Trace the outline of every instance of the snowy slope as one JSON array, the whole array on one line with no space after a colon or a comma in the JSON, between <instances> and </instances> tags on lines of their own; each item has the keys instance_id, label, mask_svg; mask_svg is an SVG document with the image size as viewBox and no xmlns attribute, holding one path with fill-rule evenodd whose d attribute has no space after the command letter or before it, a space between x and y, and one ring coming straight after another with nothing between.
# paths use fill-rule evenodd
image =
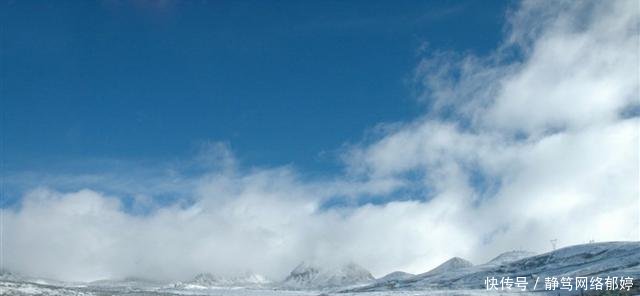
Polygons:
<instances>
[{"instance_id":1,"label":"snowy slope","mask_svg":"<svg viewBox=\"0 0 640 296\"><path fill-rule=\"evenodd\" d=\"M231 278L203 274L186 283L193 286L167 286L157 287L157 283L134 278L94 282L85 284L57 283L4 272L0 273L0 295L176 295L318 295L320 290L329 295L369 295L373 296L392 295L480 295L487 295L484 282L487 277L524 277L530 279L550 277L577 276L622 276L640 279L640 242L611 242L580 245L568 247L544 254L515 259L523 254L508 252L485 264L473 266L467 261L459 258L451 259L431 271L415 276L398 272L390 274L388 278L375 281L369 272L356 264L349 264L335 268L322 268L309 264L302 264L295 268L284 283L276 285L251 286L263 282L263 278L249 274ZM544 289L544 284L539 284L538 290ZM640 293L637 287L632 295ZM189 289L196 286L205 288ZM347 293L332 293L340 291Z\"/></svg>"},{"instance_id":2,"label":"snowy slope","mask_svg":"<svg viewBox=\"0 0 640 296\"><path fill-rule=\"evenodd\" d=\"M336 268L324 268L314 265L308 264L303 262L292 271L282 284L282 287L292 289L323 289L337 287L342 287L369 283L375 280L371 273L362 267L354 263L350 263Z\"/></svg>"},{"instance_id":3,"label":"snowy slope","mask_svg":"<svg viewBox=\"0 0 640 296\"><path fill-rule=\"evenodd\" d=\"M324 293L320 294L316 291L293 291L279 290L257 289L236 289L202 290L194 291L190 290L180 291L161 291L153 290L133 292L122 290L103 291L86 288L69 288L49 286L27 283L22 283L4 282L0 280L0 295L15 296L114 296L223 296L317 296L321 295L330 296L452 296L451 291L414 291L409 294L405 291L393 291L362 293ZM486 291L472 290L458 291L452 295L461 296L492 296L505 295L502 293L487 293ZM545 296L538 293L518 293L517 296Z\"/></svg>"},{"instance_id":4,"label":"snowy slope","mask_svg":"<svg viewBox=\"0 0 640 296\"><path fill-rule=\"evenodd\" d=\"M446 272L454 271L474 266L472 263L464 259L458 257L454 257L446 261L440 265L433 269L421 275L425 275L423 276L430 275L434 275Z\"/></svg>"},{"instance_id":5,"label":"snowy slope","mask_svg":"<svg viewBox=\"0 0 640 296\"><path fill-rule=\"evenodd\" d=\"M86 285L90 287L101 288L118 288L136 290L134 289L148 288L161 287L162 283L146 279L134 277L123 278L125 279L113 280L100 280L91 282Z\"/></svg>"},{"instance_id":6,"label":"snowy slope","mask_svg":"<svg viewBox=\"0 0 640 296\"><path fill-rule=\"evenodd\" d=\"M376 281L381 282L391 281L395 281L407 279L412 277L416 275L409 273L400 271L396 271L391 273L390 273L378 279L376 279Z\"/></svg>"},{"instance_id":7,"label":"snowy slope","mask_svg":"<svg viewBox=\"0 0 640 296\"><path fill-rule=\"evenodd\" d=\"M253 273L248 273L232 276L226 276L216 275L209 273L202 273L195 276L191 281L174 283L173 288L192 289L203 289L221 287L259 287L272 283L268 279L261 275Z\"/></svg>"},{"instance_id":8,"label":"snowy slope","mask_svg":"<svg viewBox=\"0 0 640 296\"><path fill-rule=\"evenodd\" d=\"M505 252L497 256L485 264L488 265L499 265L519 260L524 258L531 257L536 255L536 253L531 252L527 251L523 251L513 250L515 251L511 251Z\"/></svg>"},{"instance_id":9,"label":"snowy slope","mask_svg":"<svg viewBox=\"0 0 640 296\"><path fill-rule=\"evenodd\" d=\"M607 242L572 246L547 253L501 264L486 264L436 272L431 271L411 278L390 283L377 283L364 287L349 290L351 291L417 290L430 289L484 289L486 277L526 277L530 279L550 277L575 276L630 276L636 278L640 277L640 242ZM542 284L538 289L544 288Z\"/></svg>"},{"instance_id":10,"label":"snowy slope","mask_svg":"<svg viewBox=\"0 0 640 296\"><path fill-rule=\"evenodd\" d=\"M71 286L78 285L78 283L65 282L57 280L27 276L20 274L14 273L7 270L0 270L0 281L18 283L22 282L26 282L43 285L56 286Z\"/></svg>"},{"instance_id":11,"label":"snowy slope","mask_svg":"<svg viewBox=\"0 0 640 296\"><path fill-rule=\"evenodd\" d=\"M10 272L6 270L0 270L0 280L11 281L18 281L23 280L23 277L20 276Z\"/></svg>"}]
</instances>

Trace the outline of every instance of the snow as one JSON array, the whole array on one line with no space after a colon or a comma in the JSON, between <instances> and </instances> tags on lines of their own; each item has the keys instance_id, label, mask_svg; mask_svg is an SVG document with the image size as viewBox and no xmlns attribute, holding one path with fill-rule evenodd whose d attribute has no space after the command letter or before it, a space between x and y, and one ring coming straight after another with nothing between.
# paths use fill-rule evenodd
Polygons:
<instances>
[{"instance_id":1,"label":"snow","mask_svg":"<svg viewBox=\"0 0 640 296\"><path fill-rule=\"evenodd\" d=\"M85 288L76 288L47 286L29 283L20 283L0 281L0 295L15 296L28 296L37 295L60 296L95 296L118 295L137 295L160 296L228 296L388 296L454 296L507 295L513 295L513 293L489 293L485 291L473 290L447 291L443 290L437 291L395 291L375 292L353 293L323 293L315 291L299 291L256 289L239 289L229 288L194 290L180 290L152 289L135 291L123 290L104 290ZM540 295L541 294L517 293L518 296Z\"/></svg>"},{"instance_id":2,"label":"snow","mask_svg":"<svg viewBox=\"0 0 640 296\"><path fill-rule=\"evenodd\" d=\"M396 271L391 273L390 273L376 280L376 281L380 282L401 280L409 278L414 276L416 275L409 273L400 271Z\"/></svg>"},{"instance_id":3,"label":"snow","mask_svg":"<svg viewBox=\"0 0 640 296\"><path fill-rule=\"evenodd\" d=\"M230 276L214 275L210 273L202 273L195 276L191 281L185 282L179 282L172 285L173 288L196 289L239 287L257 287L266 286L272 282L265 277L258 274L248 272L240 275Z\"/></svg>"},{"instance_id":4,"label":"snow","mask_svg":"<svg viewBox=\"0 0 640 296\"><path fill-rule=\"evenodd\" d=\"M500 264L486 264L475 266L465 266L458 261L452 262L448 261L431 271L407 279L388 282L380 282L367 286L348 290L353 292L405 290L448 289L484 289L486 277L512 277L526 277L530 279L550 277L577 276L629 276L636 279L640 278L640 242L609 242L578 245L569 247L539 255ZM544 285L539 285L537 289L542 289Z\"/></svg>"},{"instance_id":5,"label":"snow","mask_svg":"<svg viewBox=\"0 0 640 296\"><path fill-rule=\"evenodd\" d=\"M129 278L120 279L114 280L101 280L90 282L85 286L104 289L125 289L132 290L157 287L161 285L161 283L155 281L139 278L131 277ZM38 281L34 283L39 283ZM79 285L75 285L76 287Z\"/></svg>"},{"instance_id":6,"label":"snow","mask_svg":"<svg viewBox=\"0 0 640 296\"><path fill-rule=\"evenodd\" d=\"M531 257L536 255L536 253L531 252L527 251L516 250L512 251L509 251L501 254L497 256L485 264L488 265L499 265L519 260L524 258Z\"/></svg>"},{"instance_id":7,"label":"snow","mask_svg":"<svg viewBox=\"0 0 640 296\"><path fill-rule=\"evenodd\" d=\"M430 271L416 275L399 272L392 273L376 281L367 270L353 263L333 268L321 268L315 265L303 263L296 267L283 283L268 282L264 277L249 273L233 277L224 277L201 273L189 282L168 285L135 278L100 281L82 284L76 283L63 283L26 277L3 271L0 275L0 295L44 295L59 296L148 295L152 296L193 295L215 295L248 296L257 295L274 296L305 295L366 296L399 295L427 296L462 295L546 295L541 284L535 293L510 293L499 291L485 291L484 280L488 277L514 277L523 276L528 278L553 276L558 278L564 276L622 276L640 279L640 242L609 242L573 246L534 256L518 251L507 252L484 264L474 266L469 262L460 258L452 258ZM639 287L635 286L636 291L629 295L637 295ZM550 294L557 295L558 290Z\"/></svg>"},{"instance_id":8,"label":"snow","mask_svg":"<svg viewBox=\"0 0 640 296\"><path fill-rule=\"evenodd\" d=\"M369 283L375 280L371 273L362 267L354 263L350 263L336 268L324 268L303 262L293 270L283 283L283 287L291 289L324 289L336 287L342 287Z\"/></svg>"},{"instance_id":9,"label":"snow","mask_svg":"<svg viewBox=\"0 0 640 296\"><path fill-rule=\"evenodd\" d=\"M458 257L454 257L445 262L433 269L421 275L432 275L453 271L470 267L474 266L473 265L472 263L464 259Z\"/></svg>"}]
</instances>

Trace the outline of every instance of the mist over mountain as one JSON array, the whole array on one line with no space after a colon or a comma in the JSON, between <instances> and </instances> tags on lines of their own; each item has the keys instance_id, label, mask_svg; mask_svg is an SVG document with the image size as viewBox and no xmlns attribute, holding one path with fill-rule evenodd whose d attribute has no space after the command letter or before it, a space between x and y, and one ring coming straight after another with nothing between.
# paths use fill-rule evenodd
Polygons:
<instances>
[{"instance_id":1,"label":"mist over mountain","mask_svg":"<svg viewBox=\"0 0 640 296\"><path fill-rule=\"evenodd\" d=\"M441 273L446 272L454 271L465 268L472 267L473 265L472 263L464 259L457 257L453 257L435 268L423 274L424 275L432 275Z\"/></svg>"},{"instance_id":2,"label":"mist over mountain","mask_svg":"<svg viewBox=\"0 0 640 296\"><path fill-rule=\"evenodd\" d=\"M380 278L376 279L376 281L380 282L384 282L401 280L409 278L415 276L415 274L400 271L397 271L390 273Z\"/></svg>"},{"instance_id":3,"label":"mist over mountain","mask_svg":"<svg viewBox=\"0 0 640 296\"><path fill-rule=\"evenodd\" d=\"M173 285L175 288L196 289L223 287L261 287L270 284L272 281L261 275L249 272L228 276L215 275L210 273L202 273L198 274L191 280L184 282L178 282Z\"/></svg>"},{"instance_id":4,"label":"mist over mountain","mask_svg":"<svg viewBox=\"0 0 640 296\"><path fill-rule=\"evenodd\" d=\"M489 265L499 265L510 262L518 260L523 258L530 257L535 255L537 255L533 252L518 250L513 250L515 251L511 251L505 252L497 256L488 262L484 264Z\"/></svg>"},{"instance_id":5,"label":"mist over mountain","mask_svg":"<svg viewBox=\"0 0 640 296\"><path fill-rule=\"evenodd\" d=\"M304 262L294 268L281 285L284 287L295 289L322 289L340 287L370 283L375 279L369 271L354 263L350 263L333 267L322 267Z\"/></svg>"}]
</instances>

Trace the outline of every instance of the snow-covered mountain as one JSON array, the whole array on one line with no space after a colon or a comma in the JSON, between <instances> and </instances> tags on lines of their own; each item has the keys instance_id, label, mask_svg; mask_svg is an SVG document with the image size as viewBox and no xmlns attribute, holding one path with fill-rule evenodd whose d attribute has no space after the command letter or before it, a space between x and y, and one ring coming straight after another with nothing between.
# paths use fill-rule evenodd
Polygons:
<instances>
[{"instance_id":1,"label":"snow-covered mountain","mask_svg":"<svg viewBox=\"0 0 640 296\"><path fill-rule=\"evenodd\" d=\"M515 251L511 251L505 252L497 256L485 264L488 265L499 265L529 257L534 256L537 254L532 252L527 251L513 250Z\"/></svg>"},{"instance_id":2,"label":"snow-covered mountain","mask_svg":"<svg viewBox=\"0 0 640 296\"><path fill-rule=\"evenodd\" d=\"M77 283L64 282L62 281L52 279L27 276L17 273L12 272L7 270L0 270L0 281L7 282L26 282L39 284L43 285L64 286L72 285L76 285ZM1 292L0 290L0 295L4 295Z\"/></svg>"},{"instance_id":3,"label":"snow-covered mountain","mask_svg":"<svg viewBox=\"0 0 640 296\"><path fill-rule=\"evenodd\" d=\"M23 277L20 276L6 270L0 270L0 280L9 281L18 281L23 280Z\"/></svg>"},{"instance_id":4,"label":"snow-covered mountain","mask_svg":"<svg viewBox=\"0 0 640 296\"><path fill-rule=\"evenodd\" d=\"M292 271L282 284L283 288L296 289L322 289L358 285L370 283L375 280L371 273L362 267L354 263L350 263L336 268L324 268L303 262Z\"/></svg>"},{"instance_id":5,"label":"snow-covered mountain","mask_svg":"<svg viewBox=\"0 0 640 296\"><path fill-rule=\"evenodd\" d=\"M601 277L612 276L629 276L637 279L640 275L640 242L608 242L606 243L596 243L572 246L539 255L499 264L487 264L463 267L466 264L446 264L450 266L460 268L437 268L431 271L403 280L388 282L379 282L363 287L348 290L352 292L402 290L447 289L486 289L485 281L488 276L497 278L506 277L525 277L532 282L537 278L554 277L560 278L564 276L597 276ZM538 285L536 289L543 289L545 285Z\"/></svg>"},{"instance_id":6,"label":"snow-covered mountain","mask_svg":"<svg viewBox=\"0 0 640 296\"><path fill-rule=\"evenodd\" d=\"M379 282L394 281L407 279L416 275L409 273L400 271L396 271L391 273L390 273L376 280L377 281Z\"/></svg>"},{"instance_id":7,"label":"snow-covered mountain","mask_svg":"<svg viewBox=\"0 0 640 296\"><path fill-rule=\"evenodd\" d=\"M0 295L93 295L97 296L110 295L240 295L280 296L289 295L317 295L319 290L329 295L371 295L359 292L377 292L372 295L405 295L409 294L430 295L451 295L451 289L455 289L457 295L487 295L485 288L485 278L490 277L525 277L532 288L535 279L539 278L544 283L544 277L575 277L579 276L592 277L622 276L635 278L633 295L640 293L640 242L610 242L572 246L543 254L517 259L528 254L507 252L484 264L473 266L468 261L458 258L454 258L425 273L413 275L397 271L375 281L370 273L356 264L349 264L335 268L320 267L310 264L301 264L292 271L283 283L269 283L264 277L248 273L231 277L222 277L209 274L202 274L187 282L169 286L135 278L101 281L90 283L67 283L51 281L13 274L5 271L0 273ZM544 284L539 284L537 290L544 289ZM535 291L532 295L545 295ZM595 294L584 293L590 296ZM349 292L345 294L336 292Z\"/></svg>"},{"instance_id":8,"label":"snow-covered mountain","mask_svg":"<svg viewBox=\"0 0 640 296\"><path fill-rule=\"evenodd\" d=\"M454 271L465 268L472 267L473 265L472 263L466 260L459 257L453 257L431 270L421 275L434 275L446 272Z\"/></svg>"},{"instance_id":9,"label":"snow-covered mountain","mask_svg":"<svg viewBox=\"0 0 640 296\"><path fill-rule=\"evenodd\" d=\"M185 282L178 282L173 285L174 288L183 288L202 289L218 287L258 287L270 284L271 282L264 276L257 274L248 272L243 274L230 276L215 275L210 273L201 273L195 276L192 280Z\"/></svg>"},{"instance_id":10,"label":"snow-covered mountain","mask_svg":"<svg viewBox=\"0 0 640 296\"><path fill-rule=\"evenodd\" d=\"M95 287L108 288L119 288L117 287L126 288L142 288L159 287L163 283L151 280L135 277L127 277L127 278L111 280L101 280L93 281L87 284L87 286Z\"/></svg>"}]
</instances>

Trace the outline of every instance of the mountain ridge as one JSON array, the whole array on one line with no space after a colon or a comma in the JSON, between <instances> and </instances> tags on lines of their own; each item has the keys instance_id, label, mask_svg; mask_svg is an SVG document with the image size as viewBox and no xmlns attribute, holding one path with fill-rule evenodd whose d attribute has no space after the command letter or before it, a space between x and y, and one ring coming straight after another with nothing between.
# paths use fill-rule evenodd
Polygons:
<instances>
[{"instance_id":1,"label":"mountain ridge","mask_svg":"<svg viewBox=\"0 0 640 296\"><path fill-rule=\"evenodd\" d=\"M281 284L282 287L294 289L323 289L363 284L375 281L375 279L368 270L354 263L350 263L334 268L330 268L322 267L303 262L294 268Z\"/></svg>"},{"instance_id":2,"label":"mountain ridge","mask_svg":"<svg viewBox=\"0 0 640 296\"><path fill-rule=\"evenodd\" d=\"M571 276L598 276L602 277L623 275L635 278L640 277L640 242L604 242L570 246L542 254L528 257L501 264L485 264L434 273L433 270L407 279L387 282L378 282L367 286L344 290L350 292L365 292L399 290L459 289L486 289L485 283L486 277L526 277L530 279L537 278ZM544 286L538 285L538 289Z\"/></svg>"}]
</instances>

